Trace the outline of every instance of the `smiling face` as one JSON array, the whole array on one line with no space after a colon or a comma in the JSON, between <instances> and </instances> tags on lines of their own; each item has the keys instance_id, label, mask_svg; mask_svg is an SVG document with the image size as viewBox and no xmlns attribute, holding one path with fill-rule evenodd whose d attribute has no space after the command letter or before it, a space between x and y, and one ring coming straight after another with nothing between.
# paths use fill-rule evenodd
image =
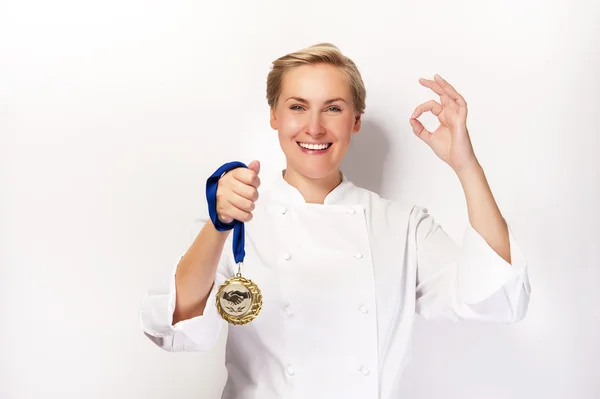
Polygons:
<instances>
[{"instance_id":1,"label":"smiling face","mask_svg":"<svg viewBox=\"0 0 600 399\"><path fill-rule=\"evenodd\" d=\"M286 157L287 163L287 173L298 174L310 179L321 179L339 173L339 166L350 144L352 135L360 130L361 114L355 111L350 87L347 80L338 67L326 64L310 64L297 67L287 72L284 76L277 105L271 109L271 127L278 131L280 145Z\"/></svg>"}]
</instances>

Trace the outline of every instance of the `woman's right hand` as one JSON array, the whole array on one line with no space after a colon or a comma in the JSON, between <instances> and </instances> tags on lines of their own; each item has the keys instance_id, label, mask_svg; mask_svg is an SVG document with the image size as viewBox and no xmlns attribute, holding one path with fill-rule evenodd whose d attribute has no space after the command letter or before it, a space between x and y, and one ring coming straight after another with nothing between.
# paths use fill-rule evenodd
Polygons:
<instances>
[{"instance_id":1,"label":"woman's right hand","mask_svg":"<svg viewBox=\"0 0 600 399\"><path fill-rule=\"evenodd\" d=\"M255 160L249 164L247 169L242 167L233 169L229 171L219 179L216 194L216 207L217 215L222 223L231 223L234 219L243 222L249 222L253 217L252 212L255 207L255 202L258 198L258 189L260 185L260 180L258 176L260 169L260 165L259 161Z\"/></svg>"}]
</instances>

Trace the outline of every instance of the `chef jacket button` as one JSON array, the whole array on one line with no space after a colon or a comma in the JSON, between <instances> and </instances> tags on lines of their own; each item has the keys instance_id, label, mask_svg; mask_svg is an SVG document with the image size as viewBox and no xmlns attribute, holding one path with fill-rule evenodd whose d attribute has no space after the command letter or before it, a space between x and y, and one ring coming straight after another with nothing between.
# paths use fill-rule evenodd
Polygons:
<instances>
[{"instance_id":1,"label":"chef jacket button","mask_svg":"<svg viewBox=\"0 0 600 399\"><path fill-rule=\"evenodd\" d=\"M290 260L291 258L291 254L289 253L285 253L283 256L284 259L286 260Z\"/></svg>"},{"instance_id":2,"label":"chef jacket button","mask_svg":"<svg viewBox=\"0 0 600 399\"><path fill-rule=\"evenodd\" d=\"M291 366L293 365L289 365L286 367L286 371L288 375L294 375L295 373L295 371L293 367Z\"/></svg>"},{"instance_id":3,"label":"chef jacket button","mask_svg":"<svg viewBox=\"0 0 600 399\"><path fill-rule=\"evenodd\" d=\"M364 366L361 366L359 370L362 374L366 376L370 374L370 373L369 369Z\"/></svg>"},{"instance_id":4,"label":"chef jacket button","mask_svg":"<svg viewBox=\"0 0 600 399\"><path fill-rule=\"evenodd\" d=\"M356 213L356 210L353 208L349 208L347 212L347 213L352 215Z\"/></svg>"},{"instance_id":5,"label":"chef jacket button","mask_svg":"<svg viewBox=\"0 0 600 399\"><path fill-rule=\"evenodd\" d=\"M357 259L361 259L363 256L363 254L359 252L357 253L353 256Z\"/></svg>"},{"instance_id":6,"label":"chef jacket button","mask_svg":"<svg viewBox=\"0 0 600 399\"><path fill-rule=\"evenodd\" d=\"M286 214L287 210L288 209L284 206L280 206L279 211L282 214Z\"/></svg>"},{"instance_id":7,"label":"chef jacket button","mask_svg":"<svg viewBox=\"0 0 600 399\"><path fill-rule=\"evenodd\" d=\"M285 306L284 310L286 314L286 315L291 316L293 315L293 311L290 305L286 305L288 306Z\"/></svg>"},{"instance_id":8,"label":"chef jacket button","mask_svg":"<svg viewBox=\"0 0 600 399\"><path fill-rule=\"evenodd\" d=\"M366 314L368 313L368 308L364 305L360 305L359 309L361 313Z\"/></svg>"}]
</instances>

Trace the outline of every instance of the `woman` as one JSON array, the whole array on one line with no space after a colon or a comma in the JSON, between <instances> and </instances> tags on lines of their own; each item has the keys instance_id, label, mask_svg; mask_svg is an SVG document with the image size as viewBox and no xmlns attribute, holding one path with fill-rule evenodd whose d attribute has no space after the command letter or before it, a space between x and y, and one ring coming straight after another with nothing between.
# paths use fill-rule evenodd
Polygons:
<instances>
[{"instance_id":1,"label":"woman","mask_svg":"<svg viewBox=\"0 0 600 399\"><path fill-rule=\"evenodd\" d=\"M259 314L246 324L230 324L226 352L228 379L223 398L396 398L407 354L415 312L427 319L473 320L512 323L525 317L530 293L526 264L498 208L471 145L466 125L467 107L464 99L448 82L436 75L434 80L420 79L421 84L439 94L441 102L429 101L418 106L409 121L415 134L455 171L464 189L470 222L462 245L458 248L424 208L386 199L350 183L339 168L354 133L359 132L365 105L365 88L355 64L330 44L318 44L276 60L266 82L272 129L277 130L287 164L279 180L259 194L259 161L218 174L213 213L177 266L168 292L148 295L142 304L141 319L144 332L158 346L169 351L205 351L212 348L227 322L216 298L223 283L237 273L230 230L216 227L245 222L245 259L241 273L257 285L264 299ZM438 117L441 125L431 134L416 118L428 110Z\"/></svg>"}]
</instances>

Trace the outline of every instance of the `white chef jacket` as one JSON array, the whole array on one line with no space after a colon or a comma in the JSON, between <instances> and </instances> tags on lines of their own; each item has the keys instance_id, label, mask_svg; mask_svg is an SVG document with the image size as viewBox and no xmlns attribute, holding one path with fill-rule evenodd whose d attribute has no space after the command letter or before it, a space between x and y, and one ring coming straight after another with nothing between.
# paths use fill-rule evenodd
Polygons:
<instances>
[{"instance_id":1,"label":"white chef jacket","mask_svg":"<svg viewBox=\"0 0 600 399\"><path fill-rule=\"evenodd\" d=\"M356 186L344 176L342 182L319 204L306 203L299 191L280 177L266 190L261 189L252 221L246 224L245 258L241 274L256 283L263 295L263 311L250 323L242 326L228 325L217 312L215 296L220 285L238 271L233 256L230 234L222 255L208 303L203 315L171 325L176 296L175 273L171 275L167 290L151 292L142 301L140 316L143 331L157 346L168 351L208 351L215 345L223 328L228 327L226 350L227 379L222 399L328 398L395 399L398 395L401 374L406 364L415 313L427 319L471 320L511 323L521 320L528 309L530 290L526 262L509 228L512 265L503 260L469 224L461 247L457 246L425 208L382 198L375 193Z\"/></svg>"}]
</instances>

